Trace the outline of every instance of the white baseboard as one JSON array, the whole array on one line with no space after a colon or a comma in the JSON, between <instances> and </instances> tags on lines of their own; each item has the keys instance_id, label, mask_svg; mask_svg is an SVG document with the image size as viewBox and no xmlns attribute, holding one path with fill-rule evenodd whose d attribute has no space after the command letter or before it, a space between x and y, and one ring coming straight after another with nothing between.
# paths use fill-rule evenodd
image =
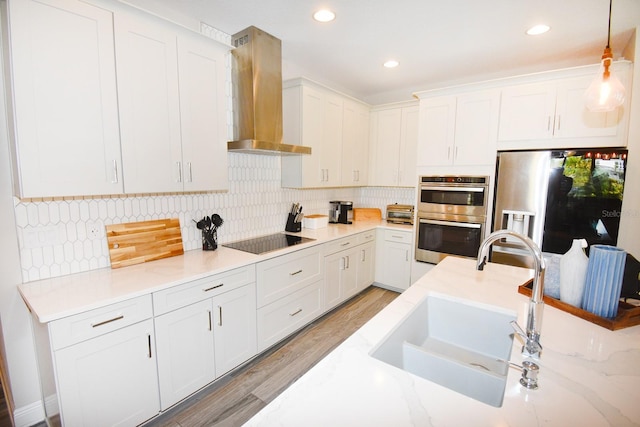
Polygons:
<instances>
[{"instance_id":1,"label":"white baseboard","mask_svg":"<svg viewBox=\"0 0 640 427\"><path fill-rule=\"evenodd\" d=\"M21 407L14 410L14 417L15 427L27 427L32 426L45 420L45 414L43 405L41 401L37 401L30 404L26 406Z\"/></svg>"},{"instance_id":2,"label":"white baseboard","mask_svg":"<svg viewBox=\"0 0 640 427\"><path fill-rule=\"evenodd\" d=\"M50 417L59 413L59 409L57 395L56 394L45 397L44 401L44 408L41 401L32 403L23 407L15 409L14 414L15 427L29 427L44 421L47 415Z\"/></svg>"}]
</instances>

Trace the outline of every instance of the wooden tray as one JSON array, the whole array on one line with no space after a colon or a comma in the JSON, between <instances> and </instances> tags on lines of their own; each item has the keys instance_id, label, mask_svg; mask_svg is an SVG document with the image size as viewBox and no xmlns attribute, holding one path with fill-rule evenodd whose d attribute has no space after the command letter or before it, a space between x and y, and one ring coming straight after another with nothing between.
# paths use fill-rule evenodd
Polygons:
<instances>
[{"instance_id":1,"label":"wooden tray","mask_svg":"<svg viewBox=\"0 0 640 427\"><path fill-rule=\"evenodd\" d=\"M640 324L640 307L621 301L620 301L617 314L615 318L604 318L587 311L563 302L550 296L544 295L543 300L545 304L554 307L578 317L613 331L633 326ZM532 282L531 280L517 288L519 293L530 297L532 293Z\"/></svg>"},{"instance_id":2,"label":"wooden tray","mask_svg":"<svg viewBox=\"0 0 640 427\"><path fill-rule=\"evenodd\" d=\"M377 208L353 208L353 220L356 221L379 220L382 218L381 210Z\"/></svg>"},{"instance_id":3,"label":"wooden tray","mask_svg":"<svg viewBox=\"0 0 640 427\"><path fill-rule=\"evenodd\" d=\"M130 223L115 224L106 226L107 241L112 268L118 268L184 254L179 219L170 219L154 220Z\"/></svg>"}]
</instances>

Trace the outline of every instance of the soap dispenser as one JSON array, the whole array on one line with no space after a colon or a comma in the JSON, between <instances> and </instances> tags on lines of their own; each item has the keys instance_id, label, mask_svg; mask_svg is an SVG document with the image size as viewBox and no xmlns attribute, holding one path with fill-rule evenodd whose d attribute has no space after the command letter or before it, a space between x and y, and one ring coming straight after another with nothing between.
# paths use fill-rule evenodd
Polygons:
<instances>
[{"instance_id":1,"label":"soap dispenser","mask_svg":"<svg viewBox=\"0 0 640 427\"><path fill-rule=\"evenodd\" d=\"M574 239L571 247L568 252L561 257L560 264L560 300L571 305L581 308L582 300L585 286L586 274L589 259L583 251L588 245L586 239Z\"/></svg>"}]
</instances>

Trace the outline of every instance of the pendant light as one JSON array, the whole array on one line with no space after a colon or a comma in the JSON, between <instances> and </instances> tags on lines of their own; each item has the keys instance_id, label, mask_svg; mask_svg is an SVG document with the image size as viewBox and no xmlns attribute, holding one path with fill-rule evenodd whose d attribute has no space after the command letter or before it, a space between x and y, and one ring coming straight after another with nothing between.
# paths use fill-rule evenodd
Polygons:
<instances>
[{"instance_id":1,"label":"pendant light","mask_svg":"<svg viewBox=\"0 0 640 427\"><path fill-rule=\"evenodd\" d=\"M590 85L585 93L585 101L587 109L594 112L604 112L613 111L623 103L625 98L625 89L624 87L611 68L613 56L610 46L611 20L612 0L610 0L608 30L607 44L604 50L597 76Z\"/></svg>"}]
</instances>

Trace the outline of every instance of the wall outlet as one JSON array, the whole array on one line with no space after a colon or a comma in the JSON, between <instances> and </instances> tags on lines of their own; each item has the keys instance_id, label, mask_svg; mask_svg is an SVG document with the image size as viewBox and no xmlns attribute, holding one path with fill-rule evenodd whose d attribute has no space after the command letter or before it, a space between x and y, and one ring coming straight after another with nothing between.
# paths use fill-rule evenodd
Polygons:
<instances>
[{"instance_id":1,"label":"wall outlet","mask_svg":"<svg viewBox=\"0 0 640 427\"><path fill-rule=\"evenodd\" d=\"M91 240L99 239L104 237L104 226L101 221L88 221L86 224L87 238Z\"/></svg>"}]
</instances>

